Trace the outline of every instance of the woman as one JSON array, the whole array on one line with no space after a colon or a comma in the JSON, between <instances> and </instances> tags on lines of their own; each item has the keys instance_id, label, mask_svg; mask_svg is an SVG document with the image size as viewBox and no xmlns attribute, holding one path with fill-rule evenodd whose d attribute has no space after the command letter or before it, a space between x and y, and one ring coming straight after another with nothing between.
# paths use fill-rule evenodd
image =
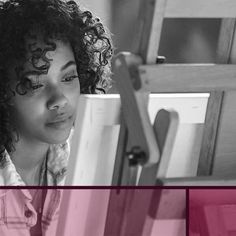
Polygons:
<instances>
[{"instance_id":1,"label":"woman","mask_svg":"<svg viewBox=\"0 0 236 236\"><path fill-rule=\"evenodd\" d=\"M105 92L110 86L110 62L112 55L112 47L110 38L99 19L93 17L89 11L82 11L74 1L54 0L9 0L0 2L0 113L0 185L62 185L65 177L69 149L67 141L75 119L77 99L80 93L92 93Z\"/></svg>"},{"instance_id":2,"label":"woman","mask_svg":"<svg viewBox=\"0 0 236 236\"><path fill-rule=\"evenodd\" d=\"M88 11L82 11L76 2L63 0L9 0L0 2L0 150L0 186L16 186L63 185L65 177L69 152L68 140L75 120L77 99L80 93L105 93L111 84L110 77L110 62L113 52L109 34L105 31L101 22ZM22 235L26 236L47 235L56 235L56 231L62 190L54 189L22 189L0 189L0 235Z\"/></svg>"}]
</instances>

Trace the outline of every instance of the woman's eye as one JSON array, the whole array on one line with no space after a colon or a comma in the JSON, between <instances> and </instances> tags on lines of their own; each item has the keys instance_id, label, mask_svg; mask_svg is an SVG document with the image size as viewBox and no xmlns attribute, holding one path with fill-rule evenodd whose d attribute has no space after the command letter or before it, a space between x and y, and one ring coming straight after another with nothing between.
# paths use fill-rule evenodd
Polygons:
<instances>
[{"instance_id":1,"label":"woman's eye","mask_svg":"<svg viewBox=\"0 0 236 236\"><path fill-rule=\"evenodd\" d=\"M33 85L30 87L34 90L36 90L44 86L40 84L36 84L38 85Z\"/></svg>"},{"instance_id":2,"label":"woman's eye","mask_svg":"<svg viewBox=\"0 0 236 236\"><path fill-rule=\"evenodd\" d=\"M36 90L42 87L43 87L43 85L39 83L36 83L31 80L27 78L26 78L24 82L24 85L27 90Z\"/></svg>"},{"instance_id":3,"label":"woman's eye","mask_svg":"<svg viewBox=\"0 0 236 236\"><path fill-rule=\"evenodd\" d=\"M74 76L69 76L64 78L63 81L64 82L68 82L72 81L77 78L79 77L76 75L72 75Z\"/></svg>"}]
</instances>

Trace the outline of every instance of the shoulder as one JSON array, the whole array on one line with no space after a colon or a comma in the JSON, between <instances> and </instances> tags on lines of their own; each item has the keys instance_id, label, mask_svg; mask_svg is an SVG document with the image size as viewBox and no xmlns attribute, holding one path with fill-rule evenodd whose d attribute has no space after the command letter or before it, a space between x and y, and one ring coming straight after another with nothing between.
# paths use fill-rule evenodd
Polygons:
<instances>
[{"instance_id":1,"label":"shoulder","mask_svg":"<svg viewBox=\"0 0 236 236\"><path fill-rule=\"evenodd\" d=\"M0 186L23 186L25 185L23 181L17 172L15 167L12 161L11 160L10 156L6 150L0 156Z\"/></svg>"},{"instance_id":2,"label":"shoulder","mask_svg":"<svg viewBox=\"0 0 236 236\"><path fill-rule=\"evenodd\" d=\"M0 189L0 199L7 195L7 193L11 192L10 191L9 189Z\"/></svg>"},{"instance_id":3,"label":"shoulder","mask_svg":"<svg viewBox=\"0 0 236 236\"><path fill-rule=\"evenodd\" d=\"M6 185L7 180L11 175L12 170L11 165L12 164L10 158L10 157L6 150L4 152L0 154L0 186L2 186ZM1 193L5 191L4 190L0 190L0 195L1 197Z\"/></svg>"}]
</instances>

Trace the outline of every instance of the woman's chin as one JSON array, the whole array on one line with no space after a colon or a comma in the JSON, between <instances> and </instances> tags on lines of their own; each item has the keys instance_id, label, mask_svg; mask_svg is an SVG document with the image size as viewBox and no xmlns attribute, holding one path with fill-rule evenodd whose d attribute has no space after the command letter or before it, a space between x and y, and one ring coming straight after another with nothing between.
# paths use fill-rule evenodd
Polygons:
<instances>
[{"instance_id":1,"label":"woman's chin","mask_svg":"<svg viewBox=\"0 0 236 236\"><path fill-rule=\"evenodd\" d=\"M69 129L62 132L61 130L58 130L58 132L55 132L52 136L51 134L49 138L48 136L48 143L53 144L60 144L65 143L68 139L70 135L71 129Z\"/></svg>"}]
</instances>

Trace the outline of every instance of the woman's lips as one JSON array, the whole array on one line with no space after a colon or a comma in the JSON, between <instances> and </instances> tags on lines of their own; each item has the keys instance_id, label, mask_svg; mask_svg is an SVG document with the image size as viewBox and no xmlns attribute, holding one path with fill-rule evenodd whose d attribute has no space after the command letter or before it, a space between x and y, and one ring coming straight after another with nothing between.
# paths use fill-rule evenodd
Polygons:
<instances>
[{"instance_id":1,"label":"woman's lips","mask_svg":"<svg viewBox=\"0 0 236 236\"><path fill-rule=\"evenodd\" d=\"M72 116L71 116L67 118L65 118L58 120L52 122L46 123L46 126L51 128L58 129L66 129L71 127L71 121Z\"/></svg>"}]
</instances>

